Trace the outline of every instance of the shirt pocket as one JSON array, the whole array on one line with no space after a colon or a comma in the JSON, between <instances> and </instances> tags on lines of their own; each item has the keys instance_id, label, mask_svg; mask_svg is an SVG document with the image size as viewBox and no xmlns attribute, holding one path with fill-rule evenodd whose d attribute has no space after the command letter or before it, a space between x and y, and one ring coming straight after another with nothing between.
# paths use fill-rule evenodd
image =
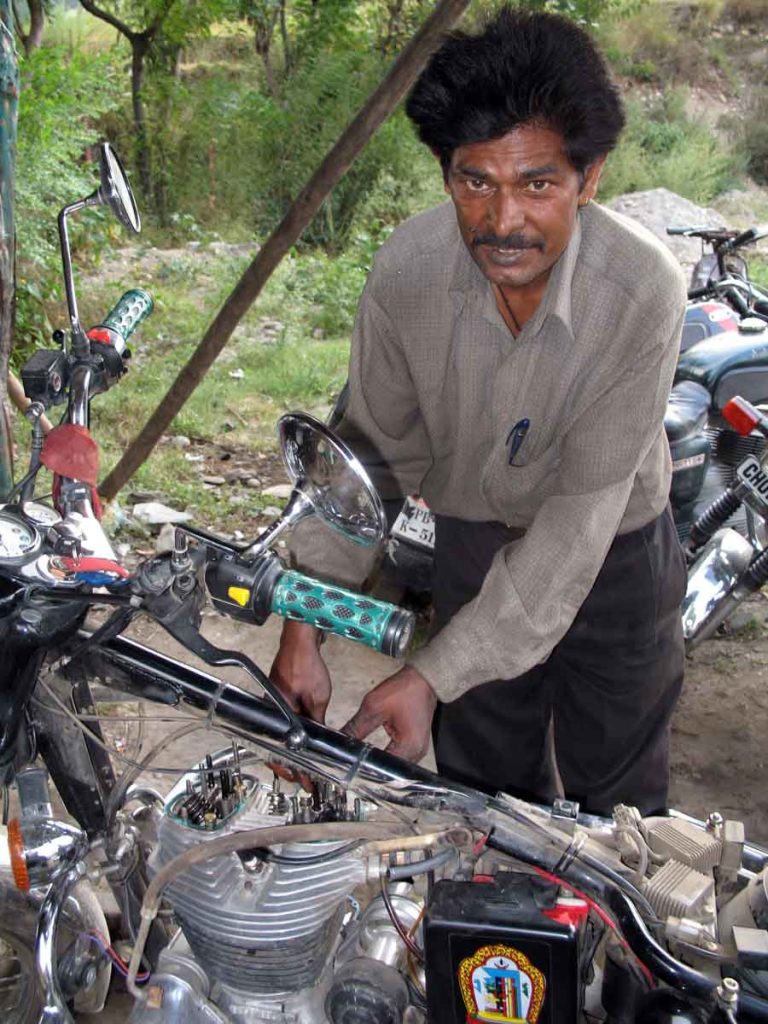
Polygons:
<instances>
[{"instance_id":1,"label":"shirt pocket","mask_svg":"<svg viewBox=\"0 0 768 1024\"><path fill-rule=\"evenodd\" d=\"M527 524L546 498L556 492L560 458L560 446L558 442L551 443L542 450L534 442L529 446L528 442L534 440L529 433L513 458L513 464L509 465L509 445L505 438L495 445L484 469L481 480L481 492L501 521L515 525Z\"/></svg>"}]
</instances>

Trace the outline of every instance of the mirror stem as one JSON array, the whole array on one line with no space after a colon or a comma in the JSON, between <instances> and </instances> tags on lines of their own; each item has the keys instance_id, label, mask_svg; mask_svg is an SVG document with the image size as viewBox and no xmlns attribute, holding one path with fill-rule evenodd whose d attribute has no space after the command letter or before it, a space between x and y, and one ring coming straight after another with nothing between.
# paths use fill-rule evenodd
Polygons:
<instances>
[{"instance_id":1,"label":"mirror stem","mask_svg":"<svg viewBox=\"0 0 768 1024\"><path fill-rule=\"evenodd\" d=\"M256 541L243 552L243 557L251 558L260 556L269 548L273 546L278 536L314 512L314 506L304 495L301 491L302 480L298 480L279 519L266 528Z\"/></svg>"},{"instance_id":2,"label":"mirror stem","mask_svg":"<svg viewBox=\"0 0 768 1024\"><path fill-rule=\"evenodd\" d=\"M86 207L99 204L100 200L97 191L87 197L63 208L60 212L58 218L58 225L67 303L70 320L73 352L76 356L81 357L88 354L90 349L80 322L74 285L71 252L67 224L67 216Z\"/></svg>"}]
</instances>

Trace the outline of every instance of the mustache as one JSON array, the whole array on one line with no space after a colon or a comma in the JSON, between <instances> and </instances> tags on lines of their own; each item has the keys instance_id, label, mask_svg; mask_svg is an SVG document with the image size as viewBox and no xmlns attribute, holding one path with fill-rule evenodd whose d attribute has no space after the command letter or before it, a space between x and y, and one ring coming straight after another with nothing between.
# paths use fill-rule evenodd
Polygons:
<instances>
[{"instance_id":1,"label":"mustache","mask_svg":"<svg viewBox=\"0 0 768 1024\"><path fill-rule=\"evenodd\" d=\"M527 238L523 235L518 233L513 233L503 237L497 235L491 232L478 234L473 237L472 243L473 247L485 245L504 250L518 250L538 248L543 249L542 243Z\"/></svg>"}]
</instances>

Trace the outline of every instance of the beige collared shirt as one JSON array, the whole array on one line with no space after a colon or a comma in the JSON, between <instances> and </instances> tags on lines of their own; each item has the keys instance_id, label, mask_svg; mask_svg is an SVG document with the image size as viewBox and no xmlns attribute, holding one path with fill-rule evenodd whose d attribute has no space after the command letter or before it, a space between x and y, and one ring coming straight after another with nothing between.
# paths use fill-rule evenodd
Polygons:
<instances>
[{"instance_id":1,"label":"beige collared shirt","mask_svg":"<svg viewBox=\"0 0 768 1024\"><path fill-rule=\"evenodd\" d=\"M339 431L365 463L384 499L419 492L437 513L474 521L493 520L526 529L525 536L498 551L479 594L436 636L409 659L445 701L486 680L515 677L545 659L569 627L590 590L615 535L638 529L661 513L669 497L670 459L662 421L675 367L685 301L683 273L667 250L643 228L592 203L580 211L576 230L551 275L540 306L516 339L502 320L490 285L463 244L450 203L404 223L380 250L360 302L351 351L349 400ZM292 554L305 572L358 586L373 564L366 552L315 523L297 529ZM525 419L531 425L510 465L510 430Z\"/></svg>"}]
</instances>

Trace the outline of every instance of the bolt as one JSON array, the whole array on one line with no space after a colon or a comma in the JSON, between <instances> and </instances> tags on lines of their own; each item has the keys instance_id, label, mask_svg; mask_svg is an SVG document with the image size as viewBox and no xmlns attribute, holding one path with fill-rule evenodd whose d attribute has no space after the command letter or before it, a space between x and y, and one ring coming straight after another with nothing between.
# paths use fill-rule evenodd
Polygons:
<instances>
[{"instance_id":1,"label":"bolt","mask_svg":"<svg viewBox=\"0 0 768 1024\"><path fill-rule=\"evenodd\" d=\"M718 1000L723 1006L733 1009L738 1003L740 988L739 983L733 978L727 977L722 980L721 985L717 987L717 994Z\"/></svg>"},{"instance_id":2,"label":"bolt","mask_svg":"<svg viewBox=\"0 0 768 1024\"><path fill-rule=\"evenodd\" d=\"M286 744L289 749L294 751L299 750L303 747L306 739L306 735L303 729L299 725L290 730L286 737Z\"/></svg>"},{"instance_id":3,"label":"bolt","mask_svg":"<svg viewBox=\"0 0 768 1024\"><path fill-rule=\"evenodd\" d=\"M706 822L707 830L713 832L718 829L721 828L724 823L724 819L721 813L717 811L713 811L708 816Z\"/></svg>"}]
</instances>

